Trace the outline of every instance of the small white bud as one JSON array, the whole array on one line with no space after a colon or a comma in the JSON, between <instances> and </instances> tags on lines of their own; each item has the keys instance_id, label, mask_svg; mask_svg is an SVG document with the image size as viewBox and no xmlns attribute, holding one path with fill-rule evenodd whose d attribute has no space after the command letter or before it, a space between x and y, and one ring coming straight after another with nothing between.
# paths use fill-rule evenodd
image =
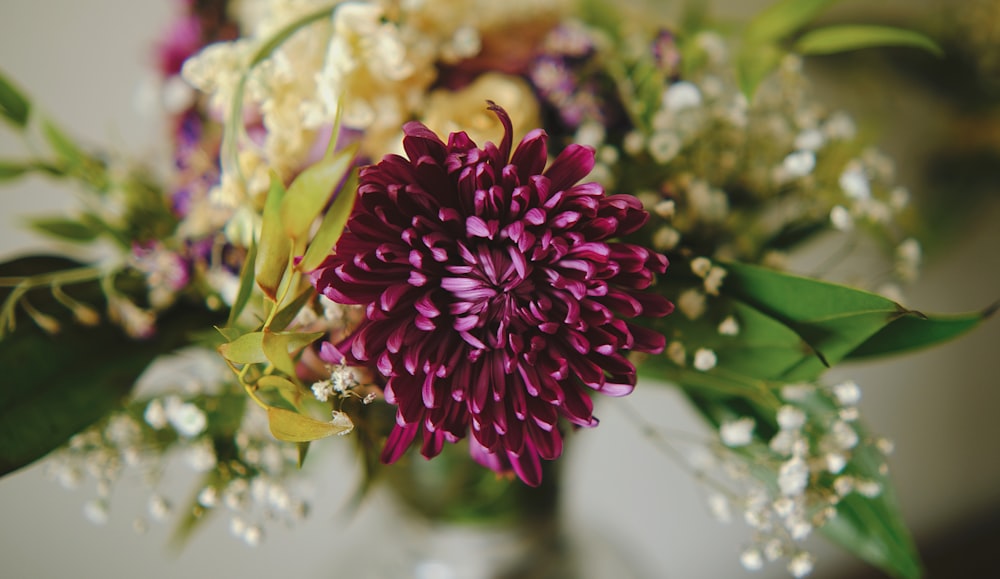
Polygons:
<instances>
[{"instance_id":1,"label":"small white bud","mask_svg":"<svg viewBox=\"0 0 1000 579\"><path fill-rule=\"evenodd\" d=\"M732 316L728 316L718 325L718 331L721 335L732 336L738 335L740 329L737 320Z\"/></svg>"},{"instance_id":2,"label":"small white bud","mask_svg":"<svg viewBox=\"0 0 1000 579\"><path fill-rule=\"evenodd\" d=\"M716 366L717 362L716 354L711 349L701 348L695 352L693 366L700 371L708 371L712 369Z\"/></svg>"},{"instance_id":3,"label":"small white bud","mask_svg":"<svg viewBox=\"0 0 1000 579\"><path fill-rule=\"evenodd\" d=\"M749 417L745 417L739 419L725 422L720 425L720 436L725 446L734 447L746 446L752 442L755 425L754 419Z\"/></svg>"},{"instance_id":4,"label":"small white bud","mask_svg":"<svg viewBox=\"0 0 1000 579\"><path fill-rule=\"evenodd\" d=\"M802 428L806 421L806 416L804 412L798 408L790 405L784 405L777 411L777 419L779 426L782 430L798 430Z\"/></svg>"}]
</instances>

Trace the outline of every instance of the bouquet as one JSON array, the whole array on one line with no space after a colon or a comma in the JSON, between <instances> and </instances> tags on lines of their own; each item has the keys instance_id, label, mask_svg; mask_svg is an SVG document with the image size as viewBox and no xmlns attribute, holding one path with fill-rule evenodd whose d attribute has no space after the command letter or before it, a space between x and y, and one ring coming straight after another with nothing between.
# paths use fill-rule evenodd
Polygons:
<instances>
[{"instance_id":1,"label":"bouquet","mask_svg":"<svg viewBox=\"0 0 1000 579\"><path fill-rule=\"evenodd\" d=\"M579 430L598 427L597 413L633 391L640 375L682 393L713 433L703 461L679 460L710 488L709 508L740 511L751 529L751 545L735 555L749 571L779 559L796 578L810 574L816 561L801 543L816 530L893 576L919 577L920 560L895 501L886 463L892 446L860 421L856 382L825 383L825 369L842 362L897 354L945 341L972 329L993 311L933 317L902 306L901 287L917 277L921 255L907 190L894 181L891 161L863 140L849 115L825 110L808 96L802 58L881 44L939 52L933 41L911 30L861 24L817 27L811 23L833 1L778 1L735 34L693 13L682 26L650 21L645 12L596 1L334 2L322 0L179 1L181 17L158 46L161 98L170 123L173 160L166 172L90 149L34 109L28 90L0 76L0 112L8 130L45 146L0 162L3 180L38 172L79 188L83 204L71 214L34 220L35 230L96 252L22 256L0 265L0 364L5 376L0 465L7 474L46 456L55 476L70 483L89 471L105 490L128 468L155 472L177 451L201 477L193 502L181 509L178 537L185 537L212 512L230 511L232 533L251 545L265 532L252 513L294 522L308 507L287 489L310 454L330 445L353 445L359 454L359 501L379 482L422 516L441 521L525 522L554 511L562 448ZM886 254L889 273L869 287L823 280L824 264L795 267L796 251L820 237ZM674 456L667 426L635 416L634 423ZM108 498L104 490L86 509L93 520L107 519Z\"/></svg>"}]
</instances>

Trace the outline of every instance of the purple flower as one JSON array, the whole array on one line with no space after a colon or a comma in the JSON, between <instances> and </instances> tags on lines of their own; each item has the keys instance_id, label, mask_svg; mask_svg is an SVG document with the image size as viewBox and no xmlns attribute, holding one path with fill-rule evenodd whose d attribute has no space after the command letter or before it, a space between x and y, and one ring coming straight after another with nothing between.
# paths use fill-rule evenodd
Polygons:
<instances>
[{"instance_id":1,"label":"purple flower","mask_svg":"<svg viewBox=\"0 0 1000 579\"><path fill-rule=\"evenodd\" d=\"M386 464L397 460L420 433L424 457L436 457L445 442L456 442L470 432L471 454L481 463L499 472L513 471L529 486L541 483L541 459L553 460L562 453L561 418L576 426L596 426L589 390L620 397L633 391L637 371L623 353L628 350L660 352L665 338L622 318L667 315L674 306L663 297L642 292L668 265L665 257L638 246L611 240L639 229L649 217L634 196L606 196L598 183L577 184L595 165L592 149L572 144L546 169L546 132L531 130L512 153L512 126L506 111L490 103L506 130L499 146L489 142L481 149L463 132L450 134L447 145L420 122L404 125L406 158L394 154L362 170L356 208L333 253L311 276L318 290L336 303L365 305L365 319L344 343L322 349L326 361L370 364L386 379L385 400L397 405L397 421L381 455Z\"/></svg>"}]
</instances>

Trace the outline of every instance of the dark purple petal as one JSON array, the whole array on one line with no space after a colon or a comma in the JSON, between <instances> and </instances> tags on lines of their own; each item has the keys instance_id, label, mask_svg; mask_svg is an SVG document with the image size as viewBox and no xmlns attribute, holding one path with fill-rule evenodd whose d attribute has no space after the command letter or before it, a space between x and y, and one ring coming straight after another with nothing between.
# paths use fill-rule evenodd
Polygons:
<instances>
[{"instance_id":1,"label":"dark purple petal","mask_svg":"<svg viewBox=\"0 0 1000 579\"><path fill-rule=\"evenodd\" d=\"M396 423L381 456L384 462L394 462L421 436L421 453L429 458L440 453L444 444L469 436L472 458L498 472L512 471L528 485L541 483L541 460L554 460L562 454L561 419L580 427L597 426L589 390L617 397L630 393L636 384L636 370L623 354L629 350L659 352L666 338L624 319L668 315L674 306L662 296L643 292L667 266L665 257L635 245L613 241L643 225L648 216L634 196L607 196L597 183L579 183L594 168L594 150L570 144L546 170L546 133L531 130L512 153L513 128L505 111L491 104L505 130L500 143L477 147L465 133L451 133L446 143L419 122L404 126L404 157L392 155L361 171L357 204L333 253L310 276L318 291L337 302L365 306L365 320L339 345L324 344L319 355L329 363L368 364L386 378L385 401L396 405Z\"/></svg>"}]
</instances>

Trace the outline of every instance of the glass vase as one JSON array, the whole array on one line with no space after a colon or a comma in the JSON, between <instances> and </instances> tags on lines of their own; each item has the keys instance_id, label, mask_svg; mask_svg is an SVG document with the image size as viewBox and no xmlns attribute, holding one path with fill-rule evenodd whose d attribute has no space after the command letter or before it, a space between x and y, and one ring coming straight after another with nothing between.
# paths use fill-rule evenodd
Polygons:
<instances>
[{"instance_id":1,"label":"glass vase","mask_svg":"<svg viewBox=\"0 0 1000 579\"><path fill-rule=\"evenodd\" d=\"M367 544L362 552L351 546L338 569L346 577L420 579L583 579L613 576L622 579L642 577L595 529L574 528L565 524L560 490L563 484L559 460L545 465L542 485L533 489L515 478L500 477L469 459L465 445L449 445L442 454L429 462L413 451L393 465L382 469L381 483L369 505L380 512L369 528L361 531Z\"/></svg>"}]
</instances>

